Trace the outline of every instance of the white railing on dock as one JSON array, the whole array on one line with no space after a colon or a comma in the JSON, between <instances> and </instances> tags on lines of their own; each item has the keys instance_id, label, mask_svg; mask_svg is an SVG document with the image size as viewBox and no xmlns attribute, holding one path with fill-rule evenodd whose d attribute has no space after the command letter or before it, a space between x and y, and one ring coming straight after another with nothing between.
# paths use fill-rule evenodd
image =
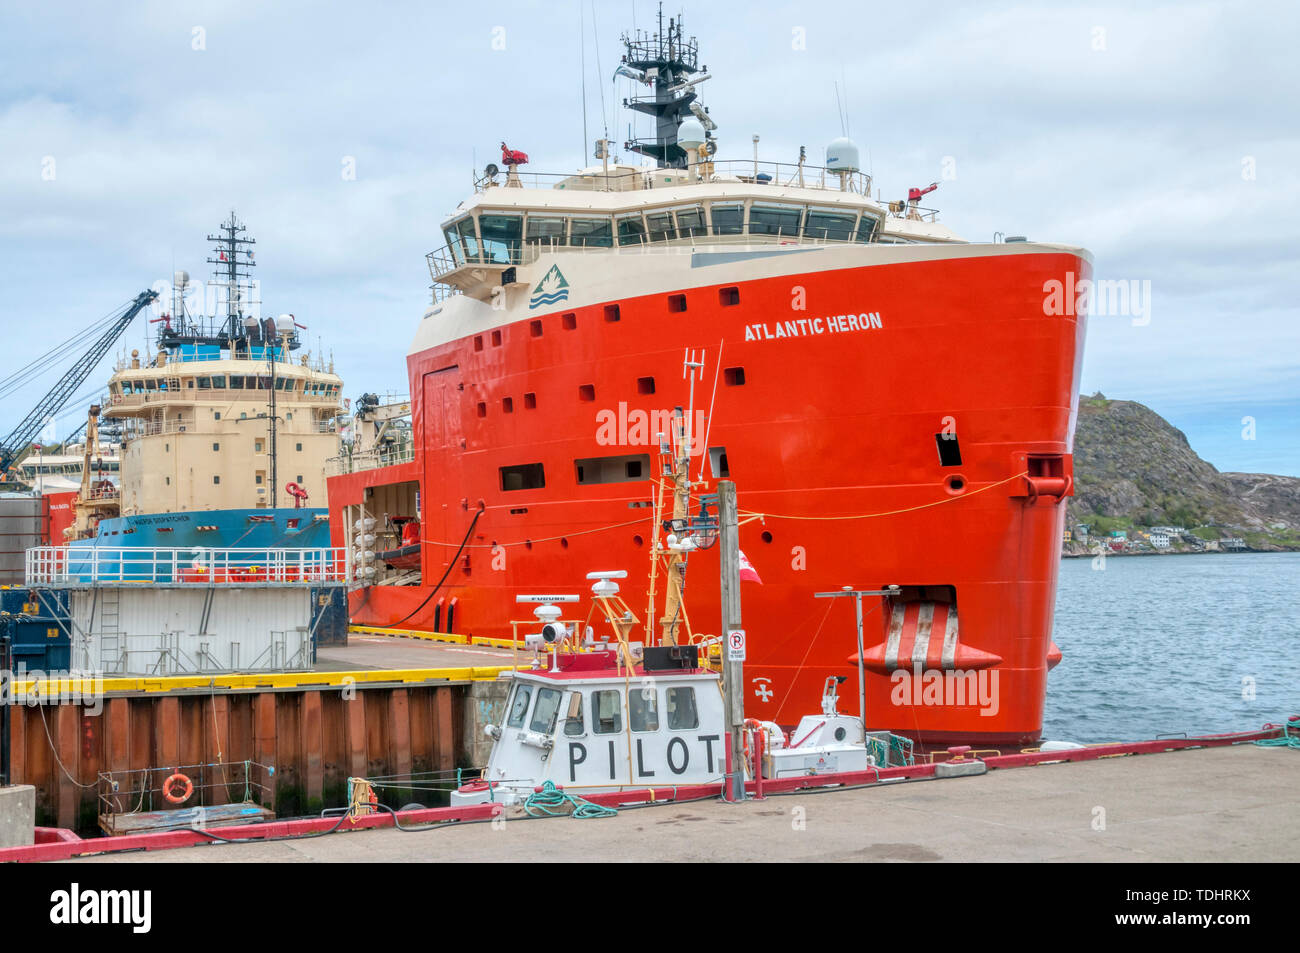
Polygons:
<instances>
[{"instance_id":1,"label":"white railing on dock","mask_svg":"<svg viewBox=\"0 0 1300 953\"><path fill-rule=\"evenodd\" d=\"M344 584L349 578L348 552L343 548L171 548L72 546L43 546L28 549L25 554L25 579L28 586L78 587L112 585L222 586L233 587L303 584Z\"/></svg>"}]
</instances>

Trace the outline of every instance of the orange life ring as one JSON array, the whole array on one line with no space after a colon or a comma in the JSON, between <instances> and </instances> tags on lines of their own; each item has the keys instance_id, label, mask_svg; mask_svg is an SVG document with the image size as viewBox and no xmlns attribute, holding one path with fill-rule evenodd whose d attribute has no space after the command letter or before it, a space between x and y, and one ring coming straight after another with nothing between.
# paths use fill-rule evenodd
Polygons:
<instances>
[{"instance_id":1,"label":"orange life ring","mask_svg":"<svg viewBox=\"0 0 1300 953\"><path fill-rule=\"evenodd\" d=\"M750 741L751 733L755 731L763 731L762 723L758 719L750 718L746 718L743 723L742 730L743 753L747 763L752 757L750 747Z\"/></svg>"},{"instance_id":2,"label":"orange life ring","mask_svg":"<svg viewBox=\"0 0 1300 953\"><path fill-rule=\"evenodd\" d=\"M178 770L164 781L162 792L166 800L175 804L181 804L188 800L193 792L193 785L190 779ZM174 792L173 788L176 783L183 784L183 794L178 794Z\"/></svg>"}]
</instances>

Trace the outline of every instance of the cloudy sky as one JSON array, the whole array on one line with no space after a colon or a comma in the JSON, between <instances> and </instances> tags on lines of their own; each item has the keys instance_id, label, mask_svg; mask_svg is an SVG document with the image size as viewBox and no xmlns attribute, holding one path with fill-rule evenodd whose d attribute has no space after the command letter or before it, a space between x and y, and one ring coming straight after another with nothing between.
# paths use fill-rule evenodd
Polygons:
<instances>
[{"instance_id":1,"label":"cloudy sky","mask_svg":"<svg viewBox=\"0 0 1300 953\"><path fill-rule=\"evenodd\" d=\"M333 353L349 394L405 390L404 354L429 293L424 254L440 244L437 226L470 189L472 169L495 157L501 139L529 152L536 170L569 171L584 163L584 143L608 126L615 141L626 138L629 114L614 106L628 90L610 83L621 30L650 25L656 6L647 0L465 3L46 3L5 3L0 14L0 270L5 376L179 267L207 277L205 236L234 207L256 238L265 311L293 311ZM936 3L835 5L755 1L743 5L693 2L684 11L714 78L703 89L726 156L748 157L755 132L764 158L792 162L801 143L815 162L842 127L836 91L877 182L888 195L941 178L935 201L947 225L972 240L989 240L995 232L1085 245L1095 254L1097 277L1150 284L1149 317L1095 317L1090 328L1082 389L1146 402L1186 431L1194 448L1221 469L1300 474L1300 69L1296 62L1300 7L1292 3ZM0 424L12 425L52 381L5 396ZM125 346L143 346L145 324L127 331Z\"/></svg>"}]
</instances>

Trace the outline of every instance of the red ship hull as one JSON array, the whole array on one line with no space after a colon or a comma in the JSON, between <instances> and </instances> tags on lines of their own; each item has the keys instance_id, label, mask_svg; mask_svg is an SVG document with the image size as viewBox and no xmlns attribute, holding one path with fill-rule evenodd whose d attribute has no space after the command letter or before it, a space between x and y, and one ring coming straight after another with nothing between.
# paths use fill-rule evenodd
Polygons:
<instances>
[{"instance_id":1,"label":"red ship hull","mask_svg":"<svg viewBox=\"0 0 1300 953\"><path fill-rule=\"evenodd\" d=\"M1055 598L1085 326L1083 315L1048 313L1044 303L1051 281L1073 286L1091 274L1090 262L1077 250L1002 251L681 288L619 300L616 321L602 303L525 318L484 335L468 335L408 356L417 454L413 463L330 478L329 503L335 545L346 545L344 526L371 487L418 484L424 540L421 586L368 586L351 595L354 622L509 638L517 593L572 590L590 569L627 569L623 594L631 606L645 606L650 481L583 485L575 474L576 461L641 450L655 460L658 441L634 413L686 404L681 364L684 347L709 348L709 368L696 393L697 408L709 406L716 364L726 370L717 384L706 444L724 451L742 511L741 545L764 582L742 586L748 643L746 709L753 716L788 725L817 707L826 676L847 675L844 708L854 709L856 634L851 601L814 599L815 591L900 585L904 599L865 601L866 723L930 743L960 740L995 745L1033 742L1041 732ZM717 633L719 626L715 551L692 554L687 602L692 632ZM503 490L502 467L542 464L545 486ZM871 312L850 326L838 313L869 299ZM955 434L961 463L941 457L941 434ZM675 314L664 298L685 293L690 311ZM791 314L792 288L805 294L807 310Z\"/></svg>"}]
</instances>

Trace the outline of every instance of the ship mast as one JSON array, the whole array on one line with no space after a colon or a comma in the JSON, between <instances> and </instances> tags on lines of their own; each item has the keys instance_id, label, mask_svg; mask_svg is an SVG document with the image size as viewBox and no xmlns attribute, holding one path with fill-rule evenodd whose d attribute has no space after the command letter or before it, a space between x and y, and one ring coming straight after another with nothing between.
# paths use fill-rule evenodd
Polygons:
<instances>
[{"instance_id":1,"label":"ship mast","mask_svg":"<svg viewBox=\"0 0 1300 953\"><path fill-rule=\"evenodd\" d=\"M689 474L694 438L691 425L694 411L694 388L697 374L703 376L703 354L688 350L683 361L683 376L689 380L689 398L686 412L680 407L674 408L670 436L661 443L660 454L664 462L654 508L655 531L652 549L646 624L648 638L654 613L657 568L660 558L665 559L666 590L663 614L658 623L661 628L660 645L678 645L677 630L685 623L688 635L691 627L685 613L684 590L688 554L698 548L713 544L707 533L698 535L690 517L690 496L692 485ZM669 520L663 520L665 482L662 477L672 478L672 514ZM665 543L660 543L660 530L672 530Z\"/></svg>"},{"instance_id":2,"label":"ship mast","mask_svg":"<svg viewBox=\"0 0 1300 953\"><path fill-rule=\"evenodd\" d=\"M698 42L696 38L683 36L681 21L670 18L666 30L660 5L657 31L652 35L638 30L633 36L622 35L626 51L616 73L651 87L653 95L636 97L624 101L625 107L655 117L655 135L653 139L628 139L624 148L653 158L659 167L686 168L689 154L678 142L678 127L687 116L693 114L708 128L713 124L705 121L707 111L698 104L695 86L709 78L706 66L701 70L698 64ZM705 155L712 154L712 142L706 142Z\"/></svg>"},{"instance_id":3,"label":"ship mast","mask_svg":"<svg viewBox=\"0 0 1300 953\"><path fill-rule=\"evenodd\" d=\"M251 269L255 264L251 247L256 240L245 237L246 227L237 221L233 209L228 220L219 226L220 235L208 235L207 240L214 243L213 253L215 257L208 258L207 262L216 266L215 273L219 284L225 284L227 288L225 337L233 351L237 342L245 338L244 326L243 297L241 289L241 279L250 279Z\"/></svg>"}]
</instances>

